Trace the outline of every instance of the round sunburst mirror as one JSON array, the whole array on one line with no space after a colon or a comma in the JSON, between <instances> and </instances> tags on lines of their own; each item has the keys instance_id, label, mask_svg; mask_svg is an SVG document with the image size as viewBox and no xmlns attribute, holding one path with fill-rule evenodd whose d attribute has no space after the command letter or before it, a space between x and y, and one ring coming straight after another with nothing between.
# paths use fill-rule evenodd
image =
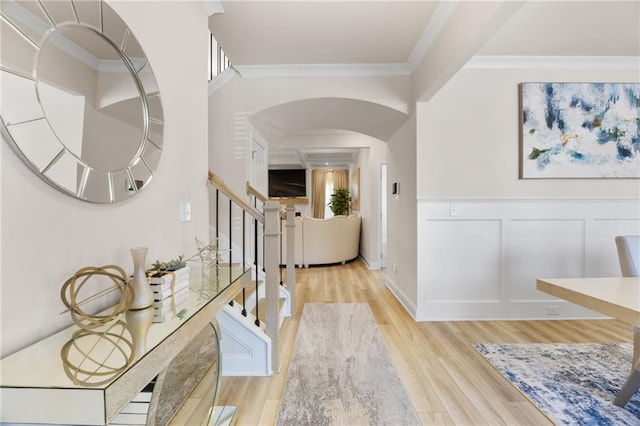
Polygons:
<instances>
[{"instance_id":1,"label":"round sunburst mirror","mask_svg":"<svg viewBox=\"0 0 640 426\"><path fill-rule=\"evenodd\" d=\"M1 0L0 5L0 82L1 86L0 123L4 138L23 161L44 180L64 193L82 200L97 203L112 203L124 200L136 194L148 184L157 169L162 149L163 111L157 84L151 67L139 43L126 24L110 6L99 0Z\"/></svg>"}]
</instances>

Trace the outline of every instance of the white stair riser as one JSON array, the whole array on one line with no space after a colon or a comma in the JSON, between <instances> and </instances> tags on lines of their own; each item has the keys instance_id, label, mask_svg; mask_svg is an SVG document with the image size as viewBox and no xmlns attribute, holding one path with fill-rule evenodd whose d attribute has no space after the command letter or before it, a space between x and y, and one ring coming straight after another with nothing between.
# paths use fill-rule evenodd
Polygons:
<instances>
[{"instance_id":1,"label":"white stair riser","mask_svg":"<svg viewBox=\"0 0 640 426\"><path fill-rule=\"evenodd\" d=\"M232 307L227 306L217 316L218 325L221 331L222 371L222 376L272 376L271 361L271 339L258 327L251 323L251 320L244 317Z\"/></svg>"}]
</instances>

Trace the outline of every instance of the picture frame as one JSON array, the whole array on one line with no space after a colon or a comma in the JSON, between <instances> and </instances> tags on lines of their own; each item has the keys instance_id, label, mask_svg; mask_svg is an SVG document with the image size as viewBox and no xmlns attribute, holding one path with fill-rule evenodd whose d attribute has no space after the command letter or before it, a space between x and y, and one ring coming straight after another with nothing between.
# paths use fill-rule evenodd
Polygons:
<instances>
[{"instance_id":1,"label":"picture frame","mask_svg":"<svg viewBox=\"0 0 640 426\"><path fill-rule=\"evenodd\" d=\"M640 83L539 83L528 82L519 84L520 130L520 179L553 178L640 178Z\"/></svg>"}]
</instances>

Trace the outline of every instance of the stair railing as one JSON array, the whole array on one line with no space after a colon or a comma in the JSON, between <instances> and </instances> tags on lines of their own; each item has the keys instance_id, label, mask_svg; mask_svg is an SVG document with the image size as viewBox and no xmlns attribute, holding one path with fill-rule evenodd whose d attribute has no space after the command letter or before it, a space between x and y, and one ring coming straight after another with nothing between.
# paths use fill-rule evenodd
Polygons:
<instances>
[{"instance_id":1,"label":"stair railing","mask_svg":"<svg viewBox=\"0 0 640 426\"><path fill-rule=\"evenodd\" d=\"M214 200L215 216L215 233L218 246L220 246L220 217L224 212L220 211L221 202L219 197L221 193L228 198L229 202L228 220L229 226L228 234L229 240L229 248L233 249L232 229L233 225L233 201L239 206L242 212L242 241L240 246L241 250L241 265L245 268L248 255L246 247L247 237L246 224L247 212L252 217L256 224L256 238L257 236L257 222L264 223L264 215L247 201L238 195L230 188L216 175L212 172L209 172L209 182L215 190ZM246 305L246 288L243 287L241 293L242 297L241 304L241 314L246 317L248 316ZM256 273L255 279L256 293L257 295L258 277L257 255L254 262ZM231 250L229 261L233 261L232 257L233 252ZM256 320L256 325L260 326L259 320ZM230 303L233 306L236 302L232 300ZM257 248L257 241L255 247Z\"/></svg>"},{"instance_id":2,"label":"stair railing","mask_svg":"<svg viewBox=\"0 0 640 426\"><path fill-rule=\"evenodd\" d=\"M290 301L292 308L295 307L295 218L295 205L290 203L285 199L279 199L280 205L285 204L285 208L280 210L280 218L285 220L285 225L287 229L287 242L286 240L287 253L283 254L281 248L279 251L280 254L279 265L286 265L286 283L291 283L287 288L290 294ZM246 191L247 195L255 197L255 199L261 201L263 204L269 199L257 189L248 182L246 184ZM281 279L280 284L284 284ZM280 245L282 248L282 240ZM280 235L283 233L280 230Z\"/></svg>"},{"instance_id":3,"label":"stair railing","mask_svg":"<svg viewBox=\"0 0 640 426\"><path fill-rule=\"evenodd\" d=\"M290 299L290 305L293 310L295 303L295 206L286 199L269 199L247 181L246 186L246 195L253 196L254 200L261 201L265 210L265 218L269 217L267 212L271 210L275 215L276 209L279 213L277 224L271 224L274 228L265 225L265 238L264 253L268 256L265 260L265 264L275 268L270 271L265 271L267 277L275 275L277 266L281 276L282 269L278 266L286 263L286 274ZM270 336L277 333L279 329L279 316L278 307L271 306L270 302L267 302L266 320L267 324L267 334ZM287 252L285 257L282 253L282 232L281 227L282 219L286 219L287 235ZM265 296L269 300L278 300L279 291L274 284L272 288L267 285L266 292L272 291ZM271 232L276 232L279 238L280 248L270 244L276 244L275 240L266 240ZM273 365L273 371L279 371L279 364L274 360ZM277 359L277 353L272 351L272 360ZM281 209L281 204L286 204L285 208ZM281 279L279 284L283 284ZM270 332L269 327L273 327Z\"/></svg>"},{"instance_id":4,"label":"stair railing","mask_svg":"<svg viewBox=\"0 0 640 426\"><path fill-rule=\"evenodd\" d=\"M253 218L255 243L254 250L254 259L256 275L256 297L258 297L258 278L259 264L258 247L259 243L258 234L258 223L262 223L264 228L262 246L264 259L263 266L265 277L266 327L265 331L271 340L271 349L272 371L278 372L280 368L278 352L279 315L279 276L278 271L280 262L278 254L278 247L281 236L279 224L281 220L281 207L279 201L267 198L254 188L251 188L252 194L256 199L262 201L263 212L244 198L228 187L217 175L209 171L209 182L216 190L215 202L216 216L216 236L219 237L218 217L220 216L220 209L219 194L221 193L229 199L229 247L233 247L233 241L231 240L233 219L233 203L242 210L242 240L241 248L243 266L247 256L246 245L245 219L247 213ZM295 276L295 269L293 253L295 241L287 239L287 246L288 252L287 273L288 288L293 299ZM286 212L288 235L294 236L294 229L289 229L290 223L295 229L295 206L288 206ZM243 315L246 315L245 296L243 288ZM256 312L256 325L261 326L258 317L258 312ZM229 262L233 261L229 253ZM289 273L290 267L294 272Z\"/></svg>"}]
</instances>

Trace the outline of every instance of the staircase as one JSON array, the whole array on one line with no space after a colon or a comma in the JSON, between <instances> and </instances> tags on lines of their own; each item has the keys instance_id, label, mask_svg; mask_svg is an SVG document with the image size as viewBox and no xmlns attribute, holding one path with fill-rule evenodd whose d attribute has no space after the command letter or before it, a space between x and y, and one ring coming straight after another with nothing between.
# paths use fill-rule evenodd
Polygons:
<instances>
[{"instance_id":1,"label":"staircase","mask_svg":"<svg viewBox=\"0 0 640 426\"><path fill-rule=\"evenodd\" d=\"M269 376L273 374L271 358L271 340L266 333L266 300L264 296L264 281L259 281L256 286L255 280L250 287L255 289L245 299L244 308L242 302L242 293L238 296L232 305L226 305L217 317L218 324L221 331L222 371L222 376ZM280 293L278 301L278 309L279 313L278 328L282 325L285 318L291 316L291 294L284 286L280 286Z\"/></svg>"},{"instance_id":2,"label":"staircase","mask_svg":"<svg viewBox=\"0 0 640 426\"><path fill-rule=\"evenodd\" d=\"M287 241L287 251L280 260L280 243L282 218L286 218L286 227L295 227L295 207L291 205L282 210L279 201L267 199L247 183L247 195L253 198L253 205L233 192L216 176L210 172L209 181L215 189L215 238L219 240L224 239L230 248L227 261L252 265L254 280L243 289L231 304L225 306L216 318L221 336L222 376L268 376L279 371L278 346L278 331L286 317L291 316L294 303L294 286L287 283L295 283L295 266L293 262L294 242ZM232 225L240 214L242 218L242 243L238 244L232 237ZM226 234L221 230L219 218L228 219L228 229ZM225 200L220 203L220 194L229 199L229 209L219 210L220 206L226 205ZM250 232L246 232L244 224L248 215L253 223L248 227ZM279 264L286 264L286 278L283 283L282 271ZM254 241L253 248L245 249L248 235L250 241ZM286 234L293 236L293 231ZM292 259L288 263L284 259ZM235 203L235 209L230 206Z\"/></svg>"}]
</instances>

